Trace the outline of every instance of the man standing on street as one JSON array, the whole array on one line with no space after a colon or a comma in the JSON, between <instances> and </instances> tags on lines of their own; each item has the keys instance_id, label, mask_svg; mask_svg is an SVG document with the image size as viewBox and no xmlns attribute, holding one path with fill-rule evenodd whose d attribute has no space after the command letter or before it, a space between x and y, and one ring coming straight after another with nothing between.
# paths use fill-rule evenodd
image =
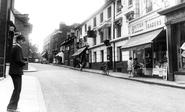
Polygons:
<instances>
[{"instance_id":1,"label":"man standing on street","mask_svg":"<svg viewBox=\"0 0 185 112\"><path fill-rule=\"evenodd\" d=\"M10 112L20 112L17 109L18 102L20 97L20 94L22 86L22 80L23 70L23 66L26 65L27 61L25 59L24 61L22 50L22 45L23 45L25 41L25 37L22 35L20 35L16 37L16 44L14 44L10 52L10 65L9 74L11 77L13 82L14 88L10 101L7 107L7 111Z\"/></svg>"}]
</instances>

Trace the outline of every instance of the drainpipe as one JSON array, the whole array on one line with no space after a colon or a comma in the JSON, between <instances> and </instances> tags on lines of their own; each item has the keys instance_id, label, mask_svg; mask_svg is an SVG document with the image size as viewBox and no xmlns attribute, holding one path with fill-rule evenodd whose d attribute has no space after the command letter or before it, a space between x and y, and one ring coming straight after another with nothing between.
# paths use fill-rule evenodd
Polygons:
<instances>
[{"instance_id":1,"label":"drainpipe","mask_svg":"<svg viewBox=\"0 0 185 112\"><path fill-rule=\"evenodd\" d=\"M115 27L114 23L115 19L115 2L114 0L113 7L113 39L115 39ZM115 42L113 42L113 71L114 73L116 68L115 57Z\"/></svg>"}]
</instances>

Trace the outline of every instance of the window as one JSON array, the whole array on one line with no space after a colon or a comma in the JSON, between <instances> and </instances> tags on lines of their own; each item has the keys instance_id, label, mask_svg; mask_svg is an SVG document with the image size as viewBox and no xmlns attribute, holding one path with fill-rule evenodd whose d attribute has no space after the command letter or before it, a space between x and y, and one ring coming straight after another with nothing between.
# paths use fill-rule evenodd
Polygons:
<instances>
[{"instance_id":1,"label":"window","mask_svg":"<svg viewBox=\"0 0 185 112\"><path fill-rule=\"evenodd\" d=\"M147 13L153 10L152 5L152 0L146 0L146 13Z\"/></svg>"},{"instance_id":2,"label":"window","mask_svg":"<svg viewBox=\"0 0 185 112\"><path fill-rule=\"evenodd\" d=\"M94 62L97 62L97 59L96 52L93 53L94 58Z\"/></svg>"},{"instance_id":3,"label":"window","mask_svg":"<svg viewBox=\"0 0 185 112\"><path fill-rule=\"evenodd\" d=\"M96 45L96 37L94 37L93 40L94 45Z\"/></svg>"},{"instance_id":4,"label":"window","mask_svg":"<svg viewBox=\"0 0 185 112\"><path fill-rule=\"evenodd\" d=\"M101 50L101 62L104 62L104 50Z\"/></svg>"},{"instance_id":5,"label":"window","mask_svg":"<svg viewBox=\"0 0 185 112\"><path fill-rule=\"evenodd\" d=\"M102 30L100 33L100 43L102 43L103 42L104 34Z\"/></svg>"},{"instance_id":6,"label":"window","mask_svg":"<svg viewBox=\"0 0 185 112\"><path fill-rule=\"evenodd\" d=\"M100 23L104 22L103 21L103 11L100 15Z\"/></svg>"},{"instance_id":7,"label":"window","mask_svg":"<svg viewBox=\"0 0 185 112\"><path fill-rule=\"evenodd\" d=\"M120 37L121 37L121 25L119 24L116 25L117 31L117 38Z\"/></svg>"},{"instance_id":8,"label":"window","mask_svg":"<svg viewBox=\"0 0 185 112\"><path fill-rule=\"evenodd\" d=\"M121 51L121 47L117 47L117 61L121 61L122 59Z\"/></svg>"},{"instance_id":9,"label":"window","mask_svg":"<svg viewBox=\"0 0 185 112\"><path fill-rule=\"evenodd\" d=\"M93 21L93 25L95 28L96 24L96 17L94 17Z\"/></svg>"},{"instance_id":10,"label":"window","mask_svg":"<svg viewBox=\"0 0 185 112\"><path fill-rule=\"evenodd\" d=\"M111 27L108 27L108 39L111 40Z\"/></svg>"},{"instance_id":11,"label":"window","mask_svg":"<svg viewBox=\"0 0 185 112\"><path fill-rule=\"evenodd\" d=\"M0 1L0 13L1 11L1 0Z\"/></svg>"},{"instance_id":12,"label":"window","mask_svg":"<svg viewBox=\"0 0 185 112\"><path fill-rule=\"evenodd\" d=\"M118 0L117 3L117 13L121 11L121 0Z\"/></svg>"},{"instance_id":13,"label":"window","mask_svg":"<svg viewBox=\"0 0 185 112\"><path fill-rule=\"evenodd\" d=\"M87 24L85 24L85 32L87 32Z\"/></svg>"},{"instance_id":14,"label":"window","mask_svg":"<svg viewBox=\"0 0 185 112\"><path fill-rule=\"evenodd\" d=\"M111 18L111 5L107 10L107 15L108 17L107 16L108 19Z\"/></svg>"},{"instance_id":15,"label":"window","mask_svg":"<svg viewBox=\"0 0 185 112\"><path fill-rule=\"evenodd\" d=\"M134 5L133 4L133 0L128 0L128 6Z\"/></svg>"}]
</instances>

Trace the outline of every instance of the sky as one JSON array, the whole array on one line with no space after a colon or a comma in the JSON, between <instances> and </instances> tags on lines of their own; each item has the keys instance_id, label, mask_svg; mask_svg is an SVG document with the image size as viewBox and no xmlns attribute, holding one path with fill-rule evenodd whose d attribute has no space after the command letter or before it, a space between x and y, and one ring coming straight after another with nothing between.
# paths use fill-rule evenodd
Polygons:
<instances>
[{"instance_id":1,"label":"sky","mask_svg":"<svg viewBox=\"0 0 185 112\"><path fill-rule=\"evenodd\" d=\"M32 44L36 44L38 47L39 52L42 52L43 46L43 41L50 33L56 29L60 28L59 27L60 22L64 22L68 25L70 25L74 23L81 23L85 20L101 7L105 2L105 0L15 0L14 8L20 12L22 14L29 14L29 19L30 17L29 24L30 22L33 26L32 32L29 36L29 40L30 40Z\"/></svg>"}]
</instances>

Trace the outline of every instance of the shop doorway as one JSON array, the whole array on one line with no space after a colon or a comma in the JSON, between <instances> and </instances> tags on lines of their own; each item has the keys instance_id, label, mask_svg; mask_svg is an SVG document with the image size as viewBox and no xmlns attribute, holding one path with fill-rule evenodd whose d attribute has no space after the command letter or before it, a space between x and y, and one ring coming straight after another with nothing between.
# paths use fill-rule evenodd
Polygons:
<instances>
[{"instance_id":1,"label":"shop doorway","mask_svg":"<svg viewBox=\"0 0 185 112\"><path fill-rule=\"evenodd\" d=\"M112 60L113 62L112 57L112 46L108 46L107 49L107 63L110 70L114 69L113 68L113 64Z\"/></svg>"}]
</instances>

